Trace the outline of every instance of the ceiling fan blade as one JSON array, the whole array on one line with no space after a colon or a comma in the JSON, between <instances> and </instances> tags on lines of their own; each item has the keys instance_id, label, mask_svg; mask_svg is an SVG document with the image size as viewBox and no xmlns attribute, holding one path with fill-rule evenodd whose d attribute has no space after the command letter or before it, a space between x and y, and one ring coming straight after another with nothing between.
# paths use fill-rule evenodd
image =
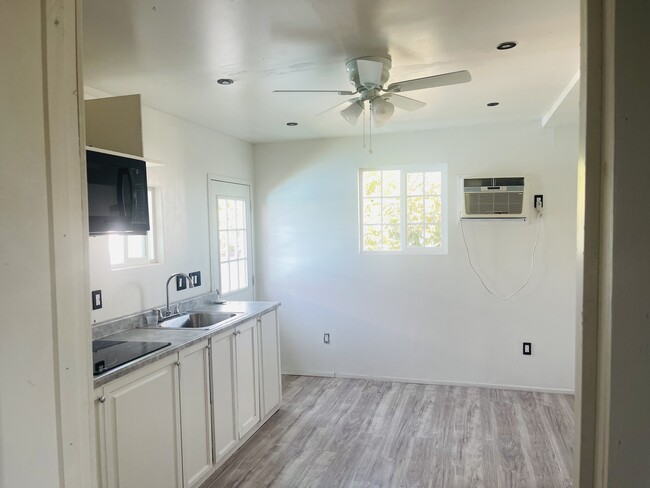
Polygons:
<instances>
[{"instance_id":1,"label":"ceiling fan blade","mask_svg":"<svg viewBox=\"0 0 650 488\"><path fill-rule=\"evenodd\" d=\"M357 68L361 85L369 85L380 86L382 73L384 66L382 62L360 59L357 62Z\"/></svg>"},{"instance_id":2,"label":"ceiling fan blade","mask_svg":"<svg viewBox=\"0 0 650 488\"><path fill-rule=\"evenodd\" d=\"M359 98L352 98L339 103L317 114L316 116L320 116L326 113L339 107L344 104L349 103L351 103L359 101Z\"/></svg>"},{"instance_id":3,"label":"ceiling fan blade","mask_svg":"<svg viewBox=\"0 0 650 488\"><path fill-rule=\"evenodd\" d=\"M394 105L399 108L405 110L410 111L414 111L423 107L427 104L426 103L410 98L399 95L395 93L387 93L381 97L388 100Z\"/></svg>"},{"instance_id":4,"label":"ceiling fan blade","mask_svg":"<svg viewBox=\"0 0 650 488\"><path fill-rule=\"evenodd\" d=\"M462 71L454 72L438 75L421 78L417 79L407 80L390 84L386 90L389 92L402 92L437 87L468 82L472 80L469 71L464 70Z\"/></svg>"},{"instance_id":5,"label":"ceiling fan blade","mask_svg":"<svg viewBox=\"0 0 650 488\"><path fill-rule=\"evenodd\" d=\"M357 92L350 91L328 90L274 90L273 93L336 93L340 95L353 95Z\"/></svg>"}]
</instances>

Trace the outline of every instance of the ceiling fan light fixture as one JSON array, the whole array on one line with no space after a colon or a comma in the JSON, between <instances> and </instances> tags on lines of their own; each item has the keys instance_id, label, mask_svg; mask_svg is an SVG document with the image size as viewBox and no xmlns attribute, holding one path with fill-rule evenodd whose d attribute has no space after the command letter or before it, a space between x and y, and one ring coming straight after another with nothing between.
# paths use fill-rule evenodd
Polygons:
<instances>
[{"instance_id":1,"label":"ceiling fan light fixture","mask_svg":"<svg viewBox=\"0 0 650 488\"><path fill-rule=\"evenodd\" d=\"M345 109L340 112L341 115L346 121L352 125L355 125L363 111L363 105L358 102L352 103Z\"/></svg>"},{"instance_id":2,"label":"ceiling fan light fixture","mask_svg":"<svg viewBox=\"0 0 650 488\"><path fill-rule=\"evenodd\" d=\"M374 120L377 126L383 125L387 121L388 121L394 112L394 105L381 97L377 97L371 101L371 109Z\"/></svg>"}]
</instances>

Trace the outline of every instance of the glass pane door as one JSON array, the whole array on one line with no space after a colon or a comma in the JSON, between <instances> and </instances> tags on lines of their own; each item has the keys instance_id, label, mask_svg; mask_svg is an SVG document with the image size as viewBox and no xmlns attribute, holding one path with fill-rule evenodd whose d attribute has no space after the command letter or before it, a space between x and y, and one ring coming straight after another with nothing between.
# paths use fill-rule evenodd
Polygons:
<instances>
[{"instance_id":1,"label":"glass pane door","mask_svg":"<svg viewBox=\"0 0 650 488\"><path fill-rule=\"evenodd\" d=\"M217 225L218 231L220 267L220 288L222 295L248 288L248 267L247 238L248 234L247 225L247 220L245 216L245 200L236 198L222 197L217 197L218 217Z\"/></svg>"},{"instance_id":2,"label":"glass pane door","mask_svg":"<svg viewBox=\"0 0 650 488\"><path fill-rule=\"evenodd\" d=\"M213 290L219 290L224 297L230 300L252 300L254 296L252 282L252 253L250 209L250 186L243 184L212 180L210 184L211 213L210 211L211 238L212 284Z\"/></svg>"}]
</instances>

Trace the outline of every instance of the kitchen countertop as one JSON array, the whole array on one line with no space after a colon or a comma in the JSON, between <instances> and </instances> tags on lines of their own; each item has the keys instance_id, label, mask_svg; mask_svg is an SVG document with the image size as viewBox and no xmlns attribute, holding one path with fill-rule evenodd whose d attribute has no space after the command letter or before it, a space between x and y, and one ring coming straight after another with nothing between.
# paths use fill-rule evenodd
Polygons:
<instances>
[{"instance_id":1,"label":"kitchen countertop","mask_svg":"<svg viewBox=\"0 0 650 488\"><path fill-rule=\"evenodd\" d=\"M101 387L107 383L181 350L217 334L233 328L250 319L278 308L281 302L243 301L228 301L223 304L204 304L191 311L231 312L243 314L223 325L204 330L151 327L130 329L103 338L101 340L170 342L171 345L130 362L100 375L94 376L93 388Z\"/></svg>"}]
</instances>

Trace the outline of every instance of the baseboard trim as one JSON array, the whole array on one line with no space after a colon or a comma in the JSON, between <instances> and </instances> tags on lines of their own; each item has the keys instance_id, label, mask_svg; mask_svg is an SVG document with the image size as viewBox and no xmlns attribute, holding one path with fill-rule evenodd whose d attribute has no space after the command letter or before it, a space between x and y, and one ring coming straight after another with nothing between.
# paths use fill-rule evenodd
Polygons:
<instances>
[{"instance_id":1,"label":"baseboard trim","mask_svg":"<svg viewBox=\"0 0 650 488\"><path fill-rule=\"evenodd\" d=\"M320 377L333 377L340 376L333 372L319 372L300 370L295 371L282 371L282 375L309 376Z\"/></svg>"},{"instance_id":2,"label":"baseboard trim","mask_svg":"<svg viewBox=\"0 0 650 488\"><path fill-rule=\"evenodd\" d=\"M332 377L348 379L356 379L395 382L447 386L470 387L495 389L546 393L565 394L573 395L575 390L552 388L545 388L517 385L512 385L481 383L474 383L453 381L433 380L413 378L408 378L381 376L364 375L329 372L318 372L310 371L294 370L292 371L282 371L284 375L308 376L323 377Z\"/></svg>"}]
</instances>

